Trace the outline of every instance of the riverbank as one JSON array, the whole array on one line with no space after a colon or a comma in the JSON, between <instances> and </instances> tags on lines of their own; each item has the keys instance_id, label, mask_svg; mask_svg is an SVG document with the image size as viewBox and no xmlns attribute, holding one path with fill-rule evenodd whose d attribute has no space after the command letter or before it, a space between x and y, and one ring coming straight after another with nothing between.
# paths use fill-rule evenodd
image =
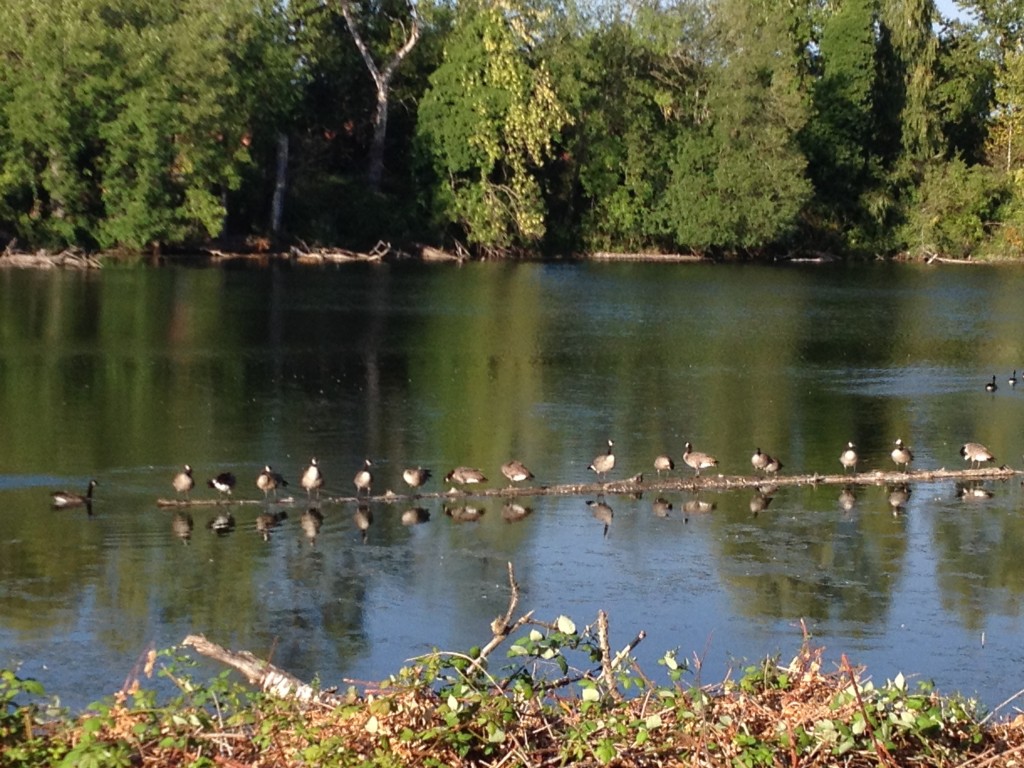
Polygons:
<instances>
[{"instance_id":1,"label":"riverbank","mask_svg":"<svg viewBox=\"0 0 1024 768\"><path fill-rule=\"evenodd\" d=\"M579 631L564 615L547 624L528 618L507 652L513 665L501 673L489 671L480 648L466 653L437 652L421 657L380 684L354 686L343 692L318 691L312 702L294 696L255 692L223 675L202 683L189 677L188 658L153 653L122 691L85 715L53 719L39 702L41 690L6 671L0 677L0 743L4 765L25 768L59 765L231 766L498 766L611 765L629 768L667 765L724 766L1014 766L1024 752L1024 716L980 712L974 702L939 694L925 684L913 689L902 676L878 684L844 657L837 669L825 670L821 650L807 641L788 664L769 658L711 686L700 682L700 664L666 652L657 675L639 670L629 651L644 635L618 654L608 648L606 617L601 613L594 625ZM143 681L153 675L168 676L182 692L170 702L157 704Z\"/></svg>"}]
</instances>

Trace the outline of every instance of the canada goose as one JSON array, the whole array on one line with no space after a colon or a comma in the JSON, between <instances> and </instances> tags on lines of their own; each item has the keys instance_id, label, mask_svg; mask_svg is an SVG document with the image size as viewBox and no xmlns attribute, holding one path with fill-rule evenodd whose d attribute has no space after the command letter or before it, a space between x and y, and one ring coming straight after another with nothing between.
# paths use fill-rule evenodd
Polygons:
<instances>
[{"instance_id":1,"label":"canada goose","mask_svg":"<svg viewBox=\"0 0 1024 768\"><path fill-rule=\"evenodd\" d=\"M257 487L264 492L265 500L270 491L274 491L274 497L277 498L277 489L280 487L287 487L288 483L280 474L272 470L271 465L265 465L264 469L258 476L256 482Z\"/></svg>"},{"instance_id":2,"label":"canada goose","mask_svg":"<svg viewBox=\"0 0 1024 768\"><path fill-rule=\"evenodd\" d=\"M510 482L510 487L515 483L534 479L534 476L528 468L518 460L513 459L501 465L501 472Z\"/></svg>"},{"instance_id":3,"label":"canada goose","mask_svg":"<svg viewBox=\"0 0 1024 768\"><path fill-rule=\"evenodd\" d=\"M453 482L466 485L487 482L487 479L480 470L474 468L463 466L459 466L450 471L444 478L444 482Z\"/></svg>"},{"instance_id":4,"label":"canada goose","mask_svg":"<svg viewBox=\"0 0 1024 768\"><path fill-rule=\"evenodd\" d=\"M310 498L315 490L317 498L319 498L320 490L324 482L324 478L319 466L316 458L312 457L309 465L305 470L300 481L301 486L307 491L307 497Z\"/></svg>"},{"instance_id":5,"label":"canada goose","mask_svg":"<svg viewBox=\"0 0 1024 768\"><path fill-rule=\"evenodd\" d=\"M414 468L406 468L402 475L404 482L412 488L416 489L422 486L432 477L432 471L418 466Z\"/></svg>"},{"instance_id":6,"label":"canada goose","mask_svg":"<svg viewBox=\"0 0 1024 768\"><path fill-rule=\"evenodd\" d=\"M673 459L667 455L663 454L658 456L654 460L654 466L660 479L662 471L673 471L675 466Z\"/></svg>"},{"instance_id":7,"label":"canada goose","mask_svg":"<svg viewBox=\"0 0 1024 768\"><path fill-rule=\"evenodd\" d=\"M595 500L589 500L585 503L591 508L592 516L604 525L603 534L606 537L613 519L614 513L611 507L603 501Z\"/></svg>"},{"instance_id":8,"label":"canada goose","mask_svg":"<svg viewBox=\"0 0 1024 768\"><path fill-rule=\"evenodd\" d=\"M300 517L300 525L304 533L311 545L315 545L315 543L323 522L323 515L317 507L310 506Z\"/></svg>"},{"instance_id":9,"label":"canada goose","mask_svg":"<svg viewBox=\"0 0 1024 768\"><path fill-rule=\"evenodd\" d=\"M364 491L368 496L370 494L373 478L370 468L372 465L371 459L364 459L362 468L354 475L353 480L356 490L357 496Z\"/></svg>"},{"instance_id":10,"label":"canada goose","mask_svg":"<svg viewBox=\"0 0 1024 768\"><path fill-rule=\"evenodd\" d=\"M673 507L672 503L662 497L658 497L652 504L652 511L656 517L663 518L668 517Z\"/></svg>"},{"instance_id":11,"label":"canada goose","mask_svg":"<svg viewBox=\"0 0 1024 768\"><path fill-rule=\"evenodd\" d=\"M235 475L230 472L222 472L215 477L208 480L207 484L209 488L217 490L222 497L230 497L237 481Z\"/></svg>"},{"instance_id":12,"label":"canada goose","mask_svg":"<svg viewBox=\"0 0 1024 768\"><path fill-rule=\"evenodd\" d=\"M991 453L984 445L974 442L967 442L960 449L960 454L965 460L970 462L972 469L980 467L980 463L988 461L995 461L995 457Z\"/></svg>"},{"instance_id":13,"label":"canada goose","mask_svg":"<svg viewBox=\"0 0 1024 768\"><path fill-rule=\"evenodd\" d=\"M1008 381L1009 386L1015 387L1017 383L1017 373L1016 368L1012 374Z\"/></svg>"},{"instance_id":14,"label":"canada goose","mask_svg":"<svg viewBox=\"0 0 1024 768\"><path fill-rule=\"evenodd\" d=\"M768 454L763 453L759 447L758 447L750 458L751 464L755 471L763 471L768 463L769 458Z\"/></svg>"},{"instance_id":15,"label":"canada goose","mask_svg":"<svg viewBox=\"0 0 1024 768\"><path fill-rule=\"evenodd\" d=\"M839 460L844 469L844 475L846 470L852 468L856 475L856 468L859 458L855 449L855 445L851 440L847 445L846 449L840 455Z\"/></svg>"},{"instance_id":16,"label":"canada goose","mask_svg":"<svg viewBox=\"0 0 1024 768\"><path fill-rule=\"evenodd\" d=\"M611 438L607 440L607 453L599 454L588 467L589 470L593 471L598 475L599 479L603 480L605 475L613 469L615 465L615 456L612 451L614 442Z\"/></svg>"},{"instance_id":17,"label":"canada goose","mask_svg":"<svg viewBox=\"0 0 1024 768\"><path fill-rule=\"evenodd\" d=\"M287 518L287 513L284 509L273 513L267 512L262 513L257 516L255 523L256 530L262 537L264 541L269 541L271 531L281 523L281 521Z\"/></svg>"},{"instance_id":18,"label":"canada goose","mask_svg":"<svg viewBox=\"0 0 1024 768\"><path fill-rule=\"evenodd\" d=\"M894 443L895 447L891 453L891 458L898 468L902 465L905 472L909 470L909 464L914 458L913 453L906 447L901 439L897 438Z\"/></svg>"},{"instance_id":19,"label":"canada goose","mask_svg":"<svg viewBox=\"0 0 1024 768\"><path fill-rule=\"evenodd\" d=\"M182 470L173 477L172 484L176 492L184 495L186 501L188 501L190 496L190 492L194 486L193 471L191 465L185 464Z\"/></svg>"},{"instance_id":20,"label":"canada goose","mask_svg":"<svg viewBox=\"0 0 1024 768\"><path fill-rule=\"evenodd\" d=\"M99 483L93 479L89 481L85 494L80 494L64 490L51 492L51 503L54 508L62 508L84 506L91 508L93 494L93 490Z\"/></svg>"},{"instance_id":21,"label":"canada goose","mask_svg":"<svg viewBox=\"0 0 1024 768\"><path fill-rule=\"evenodd\" d=\"M513 523L521 521L530 515L533 511L533 508L512 502L508 502L503 505L502 514L502 519L508 523Z\"/></svg>"},{"instance_id":22,"label":"canada goose","mask_svg":"<svg viewBox=\"0 0 1024 768\"><path fill-rule=\"evenodd\" d=\"M996 377L994 374L990 383L986 383L985 387L986 391L991 392L995 392L998 388L996 382Z\"/></svg>"},{"instance_id":23,"label":"canada goose","mask_svg":"<svg viewBox=\"0 0 1024 768\"><path fill-rule=\"evenodd\" d=\"M768 456L767 461L763 469L766 474L772 475L777 474L784 465L776 458Z\"/></svg>"},{"instance_id":24,"label":"canada goose","mask_svg":"<svg viewBox=\"0 0 1024 768\"><path fill-rule=\"evenodd\" d=\"M718 459L706 453L693 451L691 442L686 442L682 461L695 470L695 476L700 476L700 470L716 466L718 465Z\"/></svg>"},{"instance_id":25,"label":"canada goose","mask_svg":"<svg viewBox=\"0 0 1024 768\"><path fill-rule=\"evenodd\" d=\"M373 515L368 504L359 504L353 516L353 520L357 528L361 534L361 542L366 543L368 536L368 531L373 522Z\"/></svg>"},{"instance_id":26,"label":"canada goose","mask_svg":"<svg viewBox=\"0 0 1024 768\"><path fill-rule=\"evenodd\" d=\"M401 516L401 521L404 526L410 526L417 525L428 522L430 518L429 511L422 507L410 507L403 512Z\"/></svg>"}]
</instances>

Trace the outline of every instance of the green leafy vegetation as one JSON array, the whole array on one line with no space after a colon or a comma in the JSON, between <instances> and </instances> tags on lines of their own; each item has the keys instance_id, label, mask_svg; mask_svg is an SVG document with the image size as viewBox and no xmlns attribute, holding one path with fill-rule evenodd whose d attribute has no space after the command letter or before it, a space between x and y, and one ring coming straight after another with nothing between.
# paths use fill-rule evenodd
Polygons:
<instances>
[{"instance_id":1,"label":"green leafy vegetation","mask_svg":"<svg viewBox=\"0 0 1024 768\"><path fill-rule=\"evenodd\" d=\"M24 247L122 249L190 248L217 238L265 245L273 239L367 248L379 240L470 247L476 254L558 254L598 250L653 251L760 257L806 252L993 258L1020 257L1024 230L1023 56L1020 51L1020 1L967 0L967 21L941 20L933 0L770 3L727 0L595 4L492 0L410 4L402 0L297 0L289 3L126 0L11 0L0 7L0 243L15 239Z\"/></svg>"},{"instance_id":2,"label":"green leafy vegetation","mask_svg":"<svg viewBox=\"0 0 1024 768\"><path fill-rule=\"evenodd\" d=\"M912 689L902 675L877 685L844 660L835 671L824 672L821 651L806 644L788 665L768 658L720 684L700 685L698 660L691 667L672 650L661 657L658 679L646 676L626 650L610 656L603 614L595 625L579 628L565 615L551 622L525 621L526 634L511 640L502 673L492 672L480 648L464 653L431 652L372 689L332 694L331 702L305 705L254 692L223 673L202 684L191 677L192 660L169 652L151 654L146 670L173 681L179 693L163 704L137 682L79 717L43 718L41 687L6 670L0 674L0 742L4 766L229 765L411 766L583 764L656 767L672 762L706 766L832 765L869 766L948 766L976 760L990 766L1009 765L1024 747L1024 725L983 719L974 702L940 695L924 683Z\"/></svg>"}]
</instances>

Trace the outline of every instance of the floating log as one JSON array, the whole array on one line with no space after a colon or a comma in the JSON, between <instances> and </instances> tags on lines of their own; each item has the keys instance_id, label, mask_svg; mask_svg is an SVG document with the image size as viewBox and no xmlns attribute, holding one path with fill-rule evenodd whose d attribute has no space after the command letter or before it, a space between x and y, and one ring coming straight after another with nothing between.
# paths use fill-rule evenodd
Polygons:
<instances>
[{"instance_id":1,"label":"floating log","mask_svg":"<svg viewBox=\"0 0 1024 768\"><path fill-rule=\"evenodd\" d=\"M1019 475L1024 475L1024 471L1003 466L998 468L913 470L906 472L881 470L851 474L819 474L758 476L752 475L714 475L650 478L639 475L623 480L580 484L565 484L524 487L483 488L466 491L458 489L410 494L398 494L390 491L374 496L324 496L319 504L339 504L375 502L392 503L425 500L444 500L497 497L506 498L545 496L586 496L602 494L625 495L647 492L682 492L717 491L768 486L842 485L847 486L887 485L948 480L967 482L986 480L1007 480ZM226 504L249 505L279 504L288 506L305 502L289 495L276 500L254 499L219 499L201 500L157 499L158 507L218 507Z\"/></svg>"}]
</instances>

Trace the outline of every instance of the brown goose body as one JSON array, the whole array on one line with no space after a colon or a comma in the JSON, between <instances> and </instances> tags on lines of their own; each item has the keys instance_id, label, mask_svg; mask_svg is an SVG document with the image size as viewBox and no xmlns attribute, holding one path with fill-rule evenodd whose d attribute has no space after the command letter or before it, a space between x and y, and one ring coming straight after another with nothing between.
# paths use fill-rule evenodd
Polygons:
<instances>
[{"instance_id":1,"label":"brown goose body","mask_svg":"<svg viewBox=\"0 0 1024 768\"><path fill-rule=\"evenodd\" d=\"M176 474L172 480L172 485L178 494L183 494L188 501L190 493L194 486L193 471L191 465L185 464L180 472Z\"/></svg>"},{"instance_id":2,"label":"brown goose body","mask_svg":"<svg viewBox=\"0 0 1024 768\"><path fill-rule=\"evenodd\" d=\"M311 497L315 491L318 498L324 479L322 472L319 467L317 459L312 457L309 465L304 472L300 480L300 484L307 492L307 496Z\"/></svg>"},{"instance_id":3,"label":"brown goose body","mask_svg":"<svg viewBox=\"0 0 1024 768\"><path fill-rule=\"evenodd\" d=\"M460 466L451 470L444 478L444 482L453 482L464 485L471 484L479 484L487 481L487 479L481 471L475 468L464 466Z\"/></svg>"},{"instance_id":4,"label":"brown goose body","mask_svg":"<svg viewBox=\"0 0 1024 768\"><path fill-rule=\"evenodd\" d=\"M844 469L844 474L847 469L852 468L855 474L856 472L856 466L859 459L854 443L850 441L847 446L841 454L839 460Z\"/></svg>"},{"instance_id":5,"label":"brown goose body","mask_svg":"<svg viewBox=\"0 0 1024 768\"><path fill-rule=\"evenodd\" d=\"M426 483L431 478L432 474L431 470L420 467L406 468L403 472L403 479L406 484L415 489L420 487Z\"/></svg>"},{"instance_id":6,"label":"brown goose body","mask_svg":"<svg viewBox=\"0 0 1024 768\"><path fill-rule=\"evenodd\" d=\"M913 460L914 456L910 449L906 447L901 439L897 438L894 444L894 448L891 452L891 457L898 469L901 465L905 471L909 471L909 465Z\"/></svg>"},{"instance_id":7,"label":"brown goose body","mask_svg":"<svg viewBox=\"0 0 1024 768\"><path fill-rule=\"evenodd\" d=\"M606 453L600 454L595 458L588 467L588 469L595 472L599 478L603 479L605 475L613 469L615 465L615 456L612 449L614 444L613 440L607 439L608 447Z\"/></svg>"},{"instance_id":8,"label":"brown goose body","mask_svg":"<svg viewBox=\"0 0 1024 768\"><path fill-rule=\"evenodd\" d=\"M717 466L719 461L715 457L703 452L694 451L691 443L686 442L683 457L684 463L695 470L695 475L699 476L700 470Z\"/></svg>"},{"instance_id":9,"label":"brown goose body","mask_svg":"<svg viewBox=\"0 0 1024 768\"><path fill-rule=\"evenodd\" d=\"M520 461L514 459L504 463L501 467L501 472L512 484L534 479L533 473Z\"/></svg>"},{"instance_id":10,"label":"brown goose body","mask_svg":"<svg viewBox=\"0 0 1024 768\"><path fill-rule=\"evenodd\" d=\"M365 459L362 467L355 475L353 479L357 494L364 493L369 494L372 486L373 478L370 468L372 465L371 459Z\"/></svg>"},{"instance_id":11,"label":"brown goose body","mask_svg":"<svg viewBox=\"0 0 1024 768\"><path fill-rule=\"evenodd\" d=\"M978 468L982 462L991 462L996 460L993 454L982 444L975 442L967 442L960 449L960 453L963 458L971 463L971 468Z\"/></svg>"},{"instance_id":12,"label":"brown goose body","mask_svg":"<svg viewBox=\"0 0 1024 768\"><path fill-rule=\"evenodd\" d=\"M287 487L288 483L281 475L273 470L270 465L265 465L264 470L257 476L256 483L258 489L264 492L265 499L270 492L273 492L276 498L277 489Z\"/></svg>"}]
</instances>

